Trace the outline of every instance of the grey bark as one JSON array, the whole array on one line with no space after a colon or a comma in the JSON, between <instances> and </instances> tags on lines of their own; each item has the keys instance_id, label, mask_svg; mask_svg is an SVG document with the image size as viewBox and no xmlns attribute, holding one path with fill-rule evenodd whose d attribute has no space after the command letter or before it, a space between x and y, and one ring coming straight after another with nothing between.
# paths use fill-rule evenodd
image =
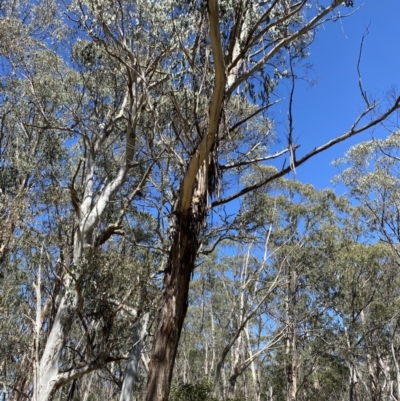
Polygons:
<instances>
[{"instance_id":1,"label":"grey bark","mask_svg":"<svg viewBox=\"0 0 400 401\"><path fill-rule=\"evenodd\" d=\"M131 395L135 384L137 380L138 370L138 366L143 346L144 339L146 335L147 331L147 327L149 318L149 313L146 313L138 322L135 329L134 339L133 346L130 352L130 355L128 363L126 367L123 384L120 396L119 401L130 401Z\"/></svg>"},{"instance_id":2,"label":"grey bark","mask_svg":"<svg viewBox=\"0 0 400 401\"><path fill-rule=\"evenodd\" d=\"M286 309L286 325L287 329L286 340L286 378L287 392L286 397L287 401L296 401L297 395L297 328L295 319L296 287L297 277L296 272L291 271L291 267L288 266L287 278Z\"/></svg>"}]
</instances>

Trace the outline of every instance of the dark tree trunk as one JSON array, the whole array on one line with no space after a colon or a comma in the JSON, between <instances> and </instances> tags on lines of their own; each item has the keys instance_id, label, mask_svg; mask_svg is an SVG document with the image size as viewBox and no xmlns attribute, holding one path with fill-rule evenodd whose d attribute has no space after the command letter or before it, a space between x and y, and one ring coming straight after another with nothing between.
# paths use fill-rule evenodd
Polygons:
<instances>
[{"instance_id":1,"label":"dark tree trunk","mask_svg":"<svg viewBox=\"0 0 400 401\"><path fill-rule=\"evenodd\" d=\"M194 269L199 245L199 238L200 230L206 219L209 173L213 175L211 167L213 161L210 153L215 143L221 115L226 83L226 75L219 23L219 11L218 0L208 0L208 11L212 52L214 60L215 78L213 91L210 102L207 134L202 139L193 153L187 167L185 175L181 184L178 206L176 210L176 221L169 258L164 275L164 285L157 314L153 343L147 382L144 395L144 401L167 401L171 382L175 358L187 309L190 278Z\"/></svg>"},{"instance_id":2,"label":"dark tree trunk","mask_svg":"<svg viewBox=\"0 0 400 401\"><path fill-rule=\"evenodd\" d=\"M167 401L173 371L174 363L185 316L187 311L189 286L191 275L195 266L195 262L199 246L198 240L200 228L204 221L205 215L204 203L202 201L198 209L199 213L193 213L193 206L186 215L178 213L175 232L167 266L164 275L164 286L157 314L152 351L146 387L143 401Z\"/></svg>"}]
</instances>

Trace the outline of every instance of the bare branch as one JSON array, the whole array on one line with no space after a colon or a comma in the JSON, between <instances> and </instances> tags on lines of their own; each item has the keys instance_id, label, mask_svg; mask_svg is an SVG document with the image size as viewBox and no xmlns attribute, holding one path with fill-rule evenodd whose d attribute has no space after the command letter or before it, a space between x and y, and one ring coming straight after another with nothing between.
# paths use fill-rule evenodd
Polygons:
<instances>
[{"instance_id":1,"label":"bare branch","mask_svg":"<svg viewBox=\"0 0 400 401\"><path fill-rule=\"evenodd\" d=\"M226 94L227 98L231 97L235 89L243 82L253 75L263 67L271 57L275 54L281 49L289 44L315 27L316 24L333 10L341 4L341 0L333 0L331 5L324 9L321 13L317 15L313 18L299 30L293 34L287 37L282 39L266 53L266 55L259 60L251 69L239 76L237 80L229 87Z\"/></svg>"},{"instance_id":2,"label":"bare branch","mask_svg":"<svg viewBox=\"0 0 400 401\"><path fill-rule=\"evenodd\" d=\"M240 126L242 125L257 115L281 101L281 99L279 99L275 101L266 105L266 106L260 108L235 124L230 128L229 127L229 132L232 132Z\"/></svg>"},{"instance_id":3,"label":"bare branch","mask_svg":"<svg viewBox=\"0 0 400 401\"><path fill-rule=\"evenodd\" d=\"M398 97L392 106L376 119L368 123L357 129L356 126L359 121L371 110L369 109L364 112L356 119L356 123L352 126L350 130L342 135L316 148L304 156L300 159L295 161L294 167L298 167L314 156L349 138L365 131L379 124L388 118L393 113L400 108L400 97ZM232 195L229 196L223 199L212 202L211 207L215 207L227 203L261 187L287 174L292 170L292 165L276 173L264 180L250 186L246 187Z\"/></svg>"},{"instance_id":4,"label":"bare branch","mask_svg":"<svg viewBox=\"0 0 400 401\"><path fill-rule=\"evenodd\" d=\"M272 155L267 156L248 160L239 162L233 162L223 165L218 166L221 170L225 170L237 167L239 167L256 163L274 159L279 157L286 153L291 151L292 149L293 148L288 148L283 150ZM298 148L300 146L294 146L294 148Z\"/></svg>"},{"instance_id":5,"label":"bare branch","mask_svg":"<svg viewBox=\"0 0 400 401\"><path fill-rule=\"evenodd\" d=\"M371 105L368 99L366 92L363 88L361 74L360 67L362 54L363 46L365 38L369 33L369 26L367 26L365 31L363 34L360 45L359 54L357 63L358 83L361 95L365 102L367 106L367 107L371 107Z\"/></svg>"}]
</instances>

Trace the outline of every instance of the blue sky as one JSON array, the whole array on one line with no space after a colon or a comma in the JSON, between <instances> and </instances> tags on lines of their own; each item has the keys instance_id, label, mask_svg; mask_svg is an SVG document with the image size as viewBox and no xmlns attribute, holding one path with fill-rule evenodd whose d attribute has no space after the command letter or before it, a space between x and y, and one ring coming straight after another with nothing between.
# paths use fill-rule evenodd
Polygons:
<instances>
[{"instance_id":1,"label":"blue sky","mask_svg":"<svg viewBox=\"0 0 400 401\"><path fill-rule=\"evenodd\" d=\"M361 7L354 15L336 22L329 22L322 26L317 33L315 42L311 45L309 61L314 68L307 75L315 82L314 86L304 81L297 85L294 106L294 136L302 146L297 153L300 155L329 140L347 131L364 106L358 87L357 63L361 39L368 25L369 33L365 40L361 66L364 89L378 100L387 99L387 92L394 87L400 92L400 0L368 0L363 2L356 0L354 9L340 7L342 15ZM362 140L371 139L372 133L376 138L388 134L382 127L351 139L316 157L297 169L297 179L303 182L308 182L319 188L331 187L330 180L339 171L330 164L332 160L343 155L350 146ZM285 118L287 111L283 104L276 107L275 112ZM338 192L343 192L343 188L338 188ZM282 96L288 95L282 92Z\"/></svg>"}]
</instances>

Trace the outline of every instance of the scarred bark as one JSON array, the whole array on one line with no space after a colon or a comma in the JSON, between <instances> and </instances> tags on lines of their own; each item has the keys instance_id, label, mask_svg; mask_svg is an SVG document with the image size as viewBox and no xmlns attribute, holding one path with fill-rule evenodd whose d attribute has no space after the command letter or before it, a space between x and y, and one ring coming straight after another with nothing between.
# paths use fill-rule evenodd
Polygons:
<instances>
[{"instance_id":1,"label":"scarred bark","mask_svg":"<svg viewBox=\"0 0 400 401\"><path fill-rule=\"evenodd\" d=\"M205 208L202 204L199 215L195 215L192 210L186 214L178 214L176 228L168 262L164 277L164 286L157 318L152 352L147 383L144 400L149 401L166 401L168 398L174 363L182 328L188 305L188 295L190 278L193 270L199 245L198 241L199 231L204 218Z\"/></svg>"},{"instance_id":2,"label":"scarred bark","mask_svg":"<svg viewBox=\"0 0 400 401\"><path fill-rule=\"evenodd\" d=\"M200 230L205 222L207 211L207 196L208 168L210 164L210 152L214 145L221 115L226 83L225 68L219 26L219 15L218 0L209 0L208 5L210 28L210 36L215 67L215 81L209 109L208 128L207 133L201 140L189 162L188 167L182 182L177 210L175 212L175 223L173 231L172 243L166 268L164 272L164 284L156 320L152 352L144 398L145 401L168 401L170 386L176 354L187 308L190 278L195 266L199 245L199 238Z\"/></svg>"},{"instance_id":3,"label":"scarred bark","mask_svg":"<svg viewBox=\"0 0 400 401\"><path fill-rule=\"evenodd\" d=\"M170 384L172 379L173 368L181 332L186 314L188 303L188 296L190 279L194 268L199 246L199 234L206 217L207 207L207 170L206 163L203 163L203 167L198 171L195 189L192 198L190 211L176 213L176 221L172 245L170 250L168 263L164 273L164 288L162 293L156 322L156 326L146 388L143 400L150 401L168 401Z\"/></svg>"}]
</instances>

